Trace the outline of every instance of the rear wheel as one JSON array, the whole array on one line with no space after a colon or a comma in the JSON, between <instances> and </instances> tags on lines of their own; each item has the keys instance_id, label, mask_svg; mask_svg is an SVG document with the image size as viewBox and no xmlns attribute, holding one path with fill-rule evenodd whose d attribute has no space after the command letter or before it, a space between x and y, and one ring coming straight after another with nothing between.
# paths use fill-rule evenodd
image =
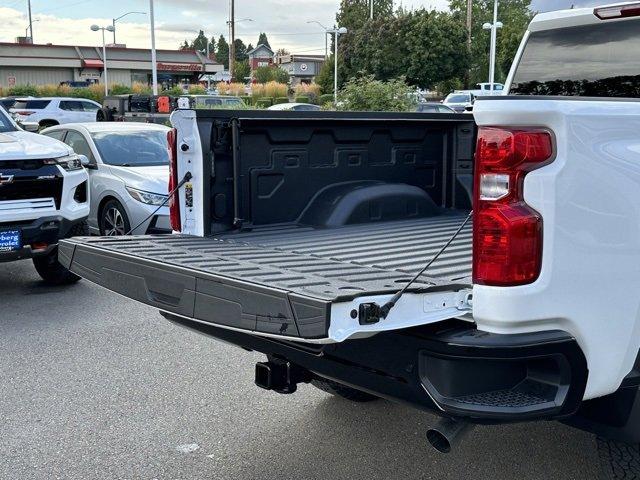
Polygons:
<instances>
[{"instance_id":1,"label":"rear wheel","mask_svg":"<svg viewBox=\"0 0 640 480\"><path fill-rule=\"evenodd\" d=\"M608 440L598 437L597 441L600 465L600 476L601 480L635 479L640 478L640 444L630 444Z\"/></svg>"},{"instance_id":2,"label":"rear wheel","mask_svg":"<svg viewBox=\"0 0 640 480\"><path fill-rule=\"evenodd\" d=\"M39 123L40 127L39 130L41 131L47 128L52 127L58 125L58 122L51 120L44 120L40 122Z\"/></svg>"},{"instance_id":3,"label":"rear wheel","mask_svg":"<svg viewBox=\"0 0 640 480\"><path fill-rule=\"evenodd\" d=\"M319 378L315 377L311 382L315 387L323 391L343 398L354 402L361 403L373 401L379 399L378 397L343 385L323 378Z\"/></svg>"},{"instance_id":4,"label":"rear wheel","mask_svg":"<svg viewBox=\"0 0 640 480\"><path fill-rule=\"evenodd\" d=\"M113 111L106 107L103 107L97 111L96 117L96 121L99 122L109 122L113 121Z\"/></svg>"},{"instance_id":5,"label":"rear wheel","mask_svg":"<svg viewBox=\"0 0 640 480\"><path fill-rule=\"evenodd\" d=\"M58 258L58 250L57 246L52 252L45 256L33 257L33 263L36 270L45 283L55 286L72 284L80 280L80 277L71 272L59 263ZM68 233L67 238L78 236L89 236L88 224L83 222L74 226Z\"/></svg>"},{"instance_id":6,"label":"rear wheel","mask_svg":"<svg viewBox=\"0 0 640 480\"><path fill-rule=\"evenodd\" d=\"M130 228L130 222L123 206L116 200L109 200L104 206L101 212L99 226L100 224L100 232L102 236L122 236L129 232Z\"/></svg>"}]
</instances>

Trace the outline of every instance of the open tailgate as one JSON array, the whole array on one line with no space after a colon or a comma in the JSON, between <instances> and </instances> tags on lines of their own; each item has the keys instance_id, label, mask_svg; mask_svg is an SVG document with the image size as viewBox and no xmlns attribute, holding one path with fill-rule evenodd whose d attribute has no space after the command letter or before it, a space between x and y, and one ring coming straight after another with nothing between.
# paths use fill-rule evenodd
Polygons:
<instances>
[{"instance_id":1,"label":"open tailgate","mask_svg":"<svg viewBox=\"0 0 640 480\"><path fill-rule=\"evenodd\" d=\"M462 316L469 311L470 286L467 275L471 264L469 232L465 232L460 244L454 245L449 256L445 254L434 270L448 272L445 277L424 276L409 292L385 320L375 325L361 325L353 313L361 303L374 302L384 303L409 280L411 271L389 268L375 256L376 248L363 248L367 253L347 262L331 251L331 242L347 242L359 230L348 227L331 235L331 239L318 239L318 254L309 249L312 241L298 233L291 245L271 241L268 235L207 238L176 235L131 237L75 238L62 241L59 248L59 262L79 276L135 300L181 316L226 327L308 341L336 342L385 330L404 328ZM415 267L421 267L434 249L459 223L459 217L439 221L438 228L426 229L420 237L423 246ZM392 259L402 244L396 241L384 248ZM414 235L419 234L415 225L404 227ZM288 238L280 232L275 238ZM343 250L349 250L348 245L338 246Z\"/></svg>"}]
</instances>

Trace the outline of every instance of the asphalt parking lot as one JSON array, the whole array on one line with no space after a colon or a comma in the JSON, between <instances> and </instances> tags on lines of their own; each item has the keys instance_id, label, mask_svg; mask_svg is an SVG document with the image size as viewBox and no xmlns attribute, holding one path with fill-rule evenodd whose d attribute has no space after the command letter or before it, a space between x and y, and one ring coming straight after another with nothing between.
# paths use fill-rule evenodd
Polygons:
<instances>
[{"instance_id":1,"label":"asphalt parking lot","mask_svg":"<svg viewBox=\"0 0 640 480\"><path fill-rule=\"evenodd\" d=\"M444 456L431 451L423 437L434 416L383 401L358 406L303 385L292 397L258 390L252 383L253 364L262 357L188 332L166 322L154 309L139 305L84 281L70 288L43 287L30 262L0 264L0 417L2 434L0 444L0 479L279 479L517 479L587 479L596 477L597 454L594 440L589 435L552 422L476 429L452 455Z\"/></svg>"}]
</instances>

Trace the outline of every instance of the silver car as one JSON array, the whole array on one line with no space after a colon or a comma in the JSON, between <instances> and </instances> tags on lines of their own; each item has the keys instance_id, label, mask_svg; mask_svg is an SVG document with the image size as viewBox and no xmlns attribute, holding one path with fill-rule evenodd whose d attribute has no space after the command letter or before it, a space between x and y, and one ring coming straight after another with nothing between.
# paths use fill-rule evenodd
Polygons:
<instances>
[{"instance_id":1,"label":"silver car","mask_svg":"<svg viewBox=\"0 0 640 480\"><path fill-rule=\"evenodd\" d=\"M100 123L67 124L46 129L41 134L61 140L73 148L76 153L87 156L90 162L89 166L91 211L88 220L91 233L106 236L124 235L135 227L132 234L148 234L171 233L168 205L153 213L168 198L169 160L167 150L167 137L168 127L143 123L104 122Z\"/></svg>"}]
</instances>

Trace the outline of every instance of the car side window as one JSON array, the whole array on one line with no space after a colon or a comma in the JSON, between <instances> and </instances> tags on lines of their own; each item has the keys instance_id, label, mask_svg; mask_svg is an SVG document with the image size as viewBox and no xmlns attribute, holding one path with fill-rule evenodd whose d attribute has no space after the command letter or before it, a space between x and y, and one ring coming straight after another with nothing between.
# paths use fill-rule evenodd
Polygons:
<instances>
[{"instance_id":1,"label":"car side window","mask_svg":"<svg viewBox=\"0 0 640 480\"><path fill-rule=\"evenodd\" d=\"M62 110L69 111L83 111L82 103L78 101L61 101L60 103L60 107Z\"/></svg>"},{"instance_id":2,"label":"car side window","mask_svg":"<svg viewBox=\"0 0 640 480\"><path fill-rule=\"evenodd\" d=\"M71 147L77 155L85 155L89 159L90 163L95 164L96 162L95 158L87 141L84 136L79 133L75 131L69 131L66 136L65 143Z\"/></svg>"},{"instance_id":3,"label":"car side window","mask_svg":"<svg viewBox=\"0 0 640 480\"><path fill-rule=\"evenodd\" d=\"M85 112L97 112L100 108L99 106L87 101L83 101L81 102L80 102Z\"/></svg>"},{"instance_id":4,"label":"car side window","mask_svg":"<svg viewBox=\"0 0 640 480\"><path fill-rule=\"evenodd\" d=\"M57 130L55 131L54 131L43 133L43 135L53 138L60 141L63 141L66 133L66 130Z\"/></svg>"}]
</instances>

